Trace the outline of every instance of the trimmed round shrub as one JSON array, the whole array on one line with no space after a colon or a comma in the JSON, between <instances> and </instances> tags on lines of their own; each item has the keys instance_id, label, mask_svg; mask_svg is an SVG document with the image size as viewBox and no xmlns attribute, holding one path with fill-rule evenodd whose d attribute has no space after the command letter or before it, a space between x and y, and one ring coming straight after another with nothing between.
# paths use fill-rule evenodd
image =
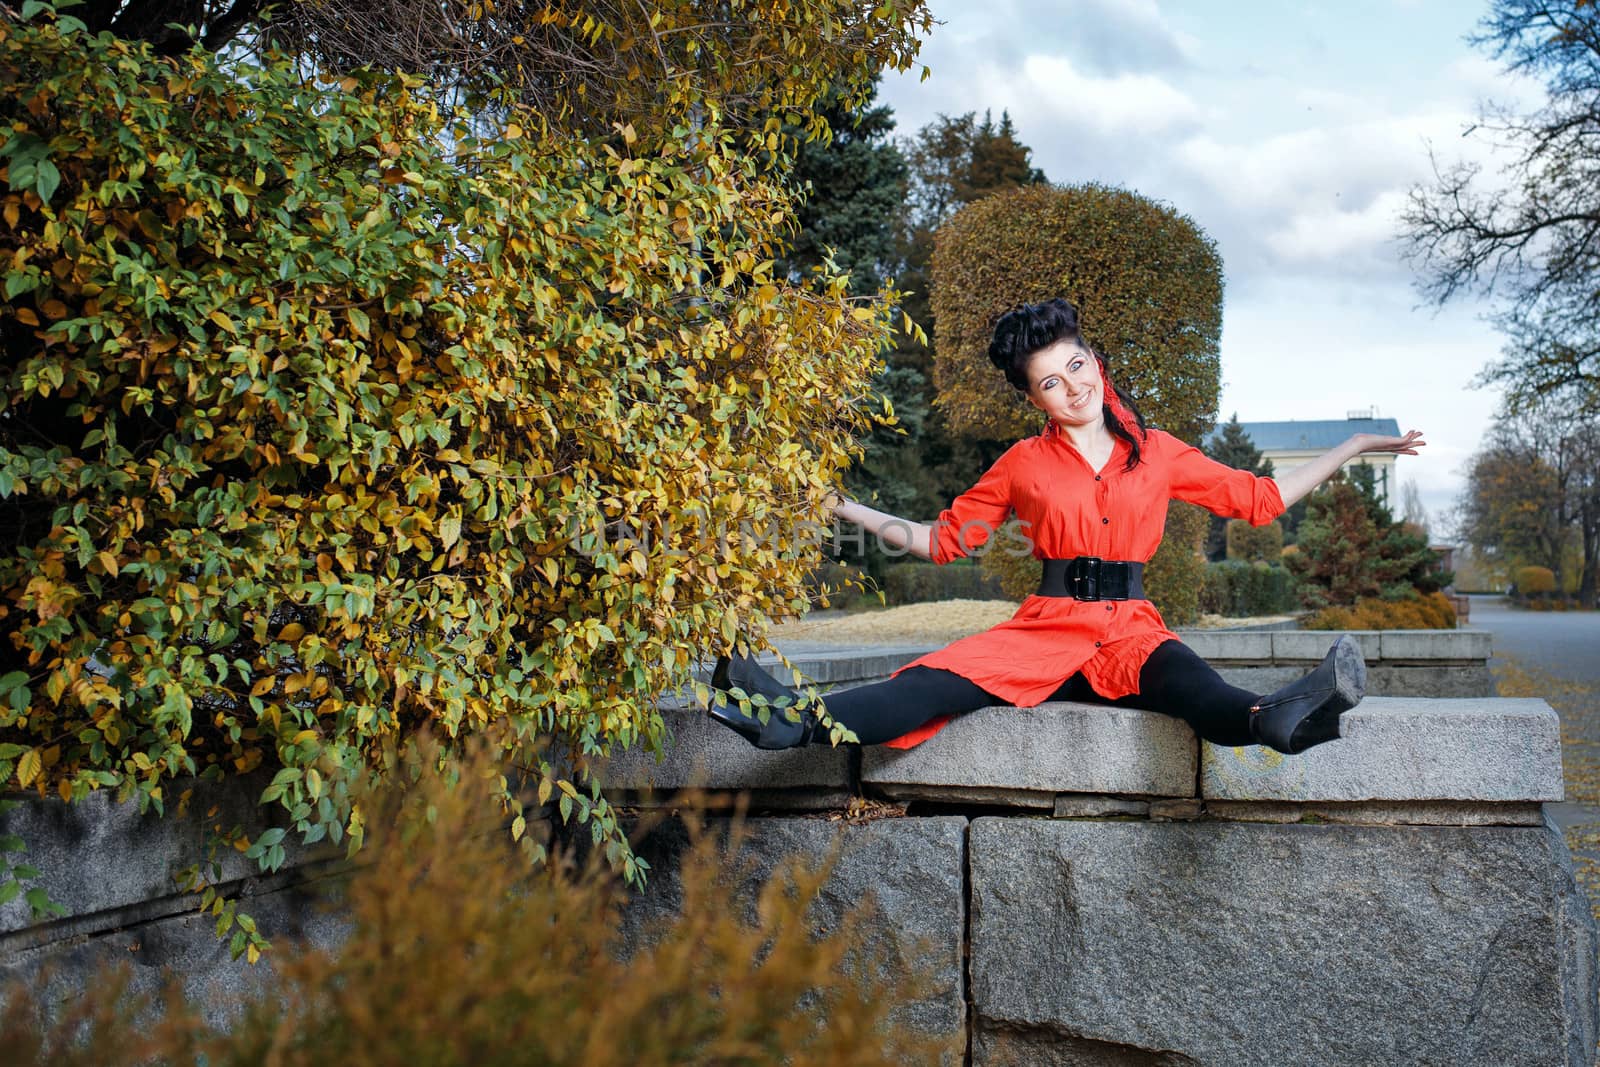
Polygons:
<instances>
[{"instance_id":1,"label":"trimmed round shrub","mask_svg":"<svg viewBox=\"0 0 1600 1067\"><path fill-rule=\"evenodd\" d=\"M1281 559L1283 548L1283 529L1281 523L1275 521L1257 528L1246 521L1234 519L1228 522L1225 527L1226 555L1228 560L1275 563Z\"/></svg>"},{"instance_id":2,"label":"trimmed round shrub","mask_svg":"<svg viewBox=\"0 0 1600 1067\"><path fill-rule=\"evenodd\" d=\"M1529 565L1515 569L1513 580L1517 593L1523 596L1553 593L1556 589L1556 581L1554 571L1546 567Z\"/></svg>"}]
</instances>

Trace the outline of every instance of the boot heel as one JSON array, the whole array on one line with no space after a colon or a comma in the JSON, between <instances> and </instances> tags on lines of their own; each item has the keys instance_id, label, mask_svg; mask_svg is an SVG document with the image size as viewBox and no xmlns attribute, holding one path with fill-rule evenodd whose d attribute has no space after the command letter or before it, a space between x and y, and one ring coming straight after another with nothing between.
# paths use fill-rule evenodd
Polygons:
<instances>
[{"instance_id":1,"label":"boot heel","mask_svg":"<svg viewBox=\"0 0 1600 1067\"><path fill-rule=\"evenodd\" d=\"M1257 742L1289 755L1340 737L1340 715L1364 699L1366 679L1365 665L1359 644L1348 634L1339 638L1318 667L1302 678L1261 699L1252 710L1250 729Z\"/></svg>"}]
</instances>

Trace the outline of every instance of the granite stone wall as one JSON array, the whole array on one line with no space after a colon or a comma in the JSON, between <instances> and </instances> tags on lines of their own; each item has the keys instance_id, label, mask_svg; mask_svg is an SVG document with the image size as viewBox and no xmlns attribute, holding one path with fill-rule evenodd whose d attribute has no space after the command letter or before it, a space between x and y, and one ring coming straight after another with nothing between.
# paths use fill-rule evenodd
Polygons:
<instances>
[{"instance_id":1,"label":"granite stone wall","mask_svg":"<svg viewBox=\"0 0 1600 1067\"><path fill-rule=\"evenodd\" d=\"M1563 796L1558 720L1545 702L1477 694L1373 696L1345 717L1344 737L1299 756L1203 744L1176 718L1082 703L978 710L914 750L827 748L760 753L686 703L665 707L673 739L663 755L616 753L604 776L614 802L662 816L686 788L749 805L745 828L755 877L789 854L838 859L813 919L820 931L861 900L872 899L886 996L913 966L929 977L924 996L898 1009L904 1023L951 1040L950 1065L1593 1064L1600 1029L1596 926L1562 838L1542 809ZM147 985L167 965L222 1019L240 990L271 982L271 970L236 965L171 881L173 859L199 831L181 820L153 820L99 798L80 808L37 802L11 813L3 829L24 833L69 917L34 926L16 903L0 908L0 976L33 977L51 967L59 996L76 995L88 967L107 958L131 959ZM338 917L310 908L306 891L326 869L298 854L284 874L260 880L242 866L227 872L265 923L331 945L343 935ZM1477 674L1488 645L1457 631L1449 644L1384 633L1363 639L1373 663ZM669 816L638 841L655 874L624 920L632 937L675 907L675 865L686 835ZM1257 632L1202 654L1297 673L1321 657L1325 636ZM832 657L832 682L847 685L890 667ZM252 815L246 793L205 799Z\"/></svg>"}]
</instances>

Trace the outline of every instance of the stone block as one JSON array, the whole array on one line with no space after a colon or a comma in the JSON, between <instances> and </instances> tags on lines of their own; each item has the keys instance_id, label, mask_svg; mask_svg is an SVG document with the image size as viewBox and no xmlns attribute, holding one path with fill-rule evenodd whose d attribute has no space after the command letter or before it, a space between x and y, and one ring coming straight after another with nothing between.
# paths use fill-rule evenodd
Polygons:
<instances>
[{"instance_id":1,"label":"stone block","mask_svg":"<svg viewBox=\"0 0 1600 1067\"><path fill-rule=\"evenodd\" d=\"M665 793L691 788L718 790L793 790L849 793L851 787L848 748L818 745L773 752L758 750L733 731L710 719L703 708L688 705L661 707L670 734L662 761L640 748L614 752L600 772L600 779L608 791L653 791Z\"/></svg>"},{"instance_id":2,"label":"stone block","mask_svg":"<svg viewBox=\"0 0 1600 1067\"><path fill-rule=\"evenodd\" d=\"M1560 801L1563 789L1559 720L1545 701L1528 697L1445 700L1374 696L1343 716L1341 738L1289 757L1260 746L1232 748L1202 743L1201 795L1209 800L1356 801L1424 801L1443 800L1515 803Z\"/></svg>"},{"instance_id":3,"label":"stone block","mask_svg":"<svg viewBox=\"0 0 1600 1067\"><path fill-rule=\"evenodd\" d=\"M1030 708L990 707L957 717L933 738L907 751L872 745L862 749L861 780L864 786L906 788L917 786L1021 789L1055 793L1132 794L1136 796L1194 796L1197 742L1190 728L1180 720L1153 712L1107 706L1060 702Z\"/></svg>"},{"instance_id":4,"label":"stone block","mask_svg":"<svg viewBox=\"0 0 1600 1067\"><path fill-rule=\"evenodd\" d=\"M1587 899L1573 880L1567 849L1555 828L1377 827L980 818L969 830L974 1064L1260 1065L1446 1064L1450 1065L1593 1064L1596 1034L1595 927Z\"/></svg>"},{"instance_id":5,"label":"stone block","mask_svg":"<svg viewBox=\"0 0 1600 1067\"><path fill-rule=\"evenodd\" d=\"M350 933L349 918L326 908L317 893L303 886L248 897L241 905L273 943L273 948L254 966L243 959L231 960L228 941L215 937L216 919L195 910L95 935L48 943L28 950L0 954L0 996L13 980L27 985L53 1015L83 998L85 990L95 990L102 967L118 963L129 966L130 992L157 997L167 973L182 986L188 1003L198 1006L205 1021L216 1028L238 1020L245 1002L272 993L277 987L275 961L297 951L297 942L335 951Z\"/></svg>"},{"instance_id":6,"label":"stone block","mask_svg":"<svg viewBox=\"0 0 1600 1067\"><path fill-rule=\"evenodd\" d=\"M1218 674L1228 683L1251 692L1261 694L1269 693L1297 679L1307 673L1308 665L1284 666L1246 666L1222 664L1217 667Z\"/></svg>"},{"instance_id":7,"label":"stone block","mask_svg":"<svg viewBox=\"0 0 1600 1067\"><path fill-rule=\"evenodd\" d=\"M743 822L746 838L740 857L750 864L739 893L748 919L754 920L755 890L786 857L800 855L820 862L837 846L838 859L809 916L817 932L835 929L844 913L871 899L877 917L868 929L868 949L886 961L887 971L878 976L880 988L890 992L904 985L908 967L919 967L930 981L928 997L900 1005L894 1020L927 1035L950 1040L950 1051L941 1062L952 1066L962 1063L967 1019L964 975L966 818L948 817L890 818L860 823L801 817L750 818ZM623 915L622 940L631 952L652 925L675 914L682 906L682 888L676 872L689 838L681 823L671 819L656 826L637 843L635 851L653 865L649 883L629 903Z\"/></svg>"},{"instance_id":8,"label":"stone block","mask_svg":"<svg viewBox=\"0 0 1600 1067\"><path fill-rule=\"evenodd\" d=\"M1445 664L1393 664L1385 661L1368 668L1368 693L1375 695L1446 698L1493 697L1496 693L1496 683L1486 661Z\"/></svg>"},{"instance_id":9,"label":"stone block","mask_svg":"<svg viewBox=\"0 0 1600 1067\"><path fill-rule=\"evenodd\" d=\"M1056 796L1053 811L1054 818L1069 818L1144 817L1149 815L1151 805L1149 801L1137 801L1123 798L1080 794L1064 794Z\"/></svg>"},{"instance_id":10,"label":"stone block","mask_svg":"<svg viewBox=\"0 0 1600 1067\"><path fill-rule=\"evenodd\" d=\"M1485 662L1425 665L1392 665L1384 661L1367 666L1367 691L1369 695L1454 698L1489 697L1495 695L1495 681ZM1270 693L1304 675L1313 665L1309 663L1284 666L1232 665L1225 662L1217 665L1218 674L1228 683L1255 693Z\"/></svg>"},{"instance_id":11,"label":"stone block","mask_svg":"<svg viewBox=\"0 0 1600 1067\"><path fill-rule=\"evenodd\" d=\"M1238 661L1270 663L1273 655L1273 633L1264 631L1179 630L1178 635L1185 645L1189 646L1200 657L1209 661Z\"/></svg>"},{"instance_id":12,"label":"stone block","mask_svg":"<svg viewBox=\"0 0 1600 1067\"><path fill-rule=\"evenodd\" d=\"M1205 813L1212 818L1237 821L1286 823L1314 821L1368 825L1541 826L1545 817L1545 806L1537 803L1490 803L1466 801L1417 801L1395 802L1373 801L1339 802L1239 801L1209 800L1205 802Z\"/></svg>"},{"instance_id":13,"label":"stone block","mask_svg":"<svg viewBox=\"0 0 1600 1067\"><path fill-rule=\"evenodd\" d=\"M1276 663L1316 663L1323 659L1340 634L1332 631L1276 631L1271 633L1273 645L1273 658ZM1361 645L1364 659L1369 663L1377 661L1381 653L1381 631L1349 631L1350 635Z\"/></svg>"},{"instance_id":14,"label":"stone block","mask_svg":"<svg viewBox=\"0 0 1600 1067\"><path fill-rule=\"evenodd\" d=\"M1466 630L1431 630L1403 631L1396 630L1381 632L1381 654L1384 661L1487 660L1492 654L1492 634L1486 631Z\"/></svg>"},{"instance_id":15,"label":"stone block","mask_svg":"<svg viewBox=\"0 0 1600 1067\"><path fill-rule=\"evenodd\" d=\"M946 786L918 783L890 783L886 784L870 784L864 787L864 793L869 796L907 804L914 803L1013 808L1021 810L1054 811L1057 803L1057 794L1044 790L1010 789L962 785Z\"/></svg>"},{"instance_id":16,"label":"stone block","mask_svg":"<svg viewBox=\"0 0 1600 1067\"><path fill-rule=\"evenodd\" d=\"M204 859L207 828L242 825L252 838L271 824L268 817L278 813L258 805L259 794L270 782L270 775L254 774L217 782L186 781L167 786L166 796L173 798L192 787L189 815L179 819L169 798L167 818L151 810L141 815L133 801L118 803L111 791L96 791L74 804L55 798L27 797L19 807L0 817L0 832L20 835L27 849L20 859L41 872L37 884L73 919L136 905L146 909L142 915L125 917L119 922L171 913L184 907L175 877L182 868ZM219 849L220 882L258 874L257 863L231 848ZM21 898L0 907L0 935L33 925L30 910ZM296 835L284 838L288 868L307 858ZM202 817L214 807L218 810L209 818Z\"/></svg>"}]
</instances>

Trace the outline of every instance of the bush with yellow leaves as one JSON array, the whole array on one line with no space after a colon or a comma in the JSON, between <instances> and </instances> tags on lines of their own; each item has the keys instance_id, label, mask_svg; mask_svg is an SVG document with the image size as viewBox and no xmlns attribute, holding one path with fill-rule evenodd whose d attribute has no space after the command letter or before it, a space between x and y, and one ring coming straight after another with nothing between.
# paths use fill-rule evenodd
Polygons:
<instances>
[{"instance_id":1,"label":"bush with yellow leaves","mask_svg":"<svg viewBox=\"0 0 1600 1067\"><path fill-rule=\"evenodd\" d=\"M795 206L780 168L716 122L715 100L688 92L693 72L658 85L659 122L574 132L512 104L475 114L453 111L418 78L365 71L308 80L290 56L250 60L196 51L169 59L30 2L26 20L0 7L0 541L0 785L73 800L105 788L159 811L182 804L185 779L274 771L261 802L281 808L290 834L359 847L365 822L352 790L384 769L380 752L426 725L452 741L496 726L509 758L535 740L556 742L538 765L540 797L582 823L629 879L642 876L588 762L614 745L662 744L658 698L689 683L694 659L744 640L761 645L772 622L803 612L828 492L884 409L871 392L895 294L857 302L832 270L799 284L773 272ZM905 65L918 2L862 16L865 46L810 55L802 38L772 76L824 84L868 80L884 61ZM271 870L285 858L281 829L236 844Z\"/></svg>"}]
</instances>

